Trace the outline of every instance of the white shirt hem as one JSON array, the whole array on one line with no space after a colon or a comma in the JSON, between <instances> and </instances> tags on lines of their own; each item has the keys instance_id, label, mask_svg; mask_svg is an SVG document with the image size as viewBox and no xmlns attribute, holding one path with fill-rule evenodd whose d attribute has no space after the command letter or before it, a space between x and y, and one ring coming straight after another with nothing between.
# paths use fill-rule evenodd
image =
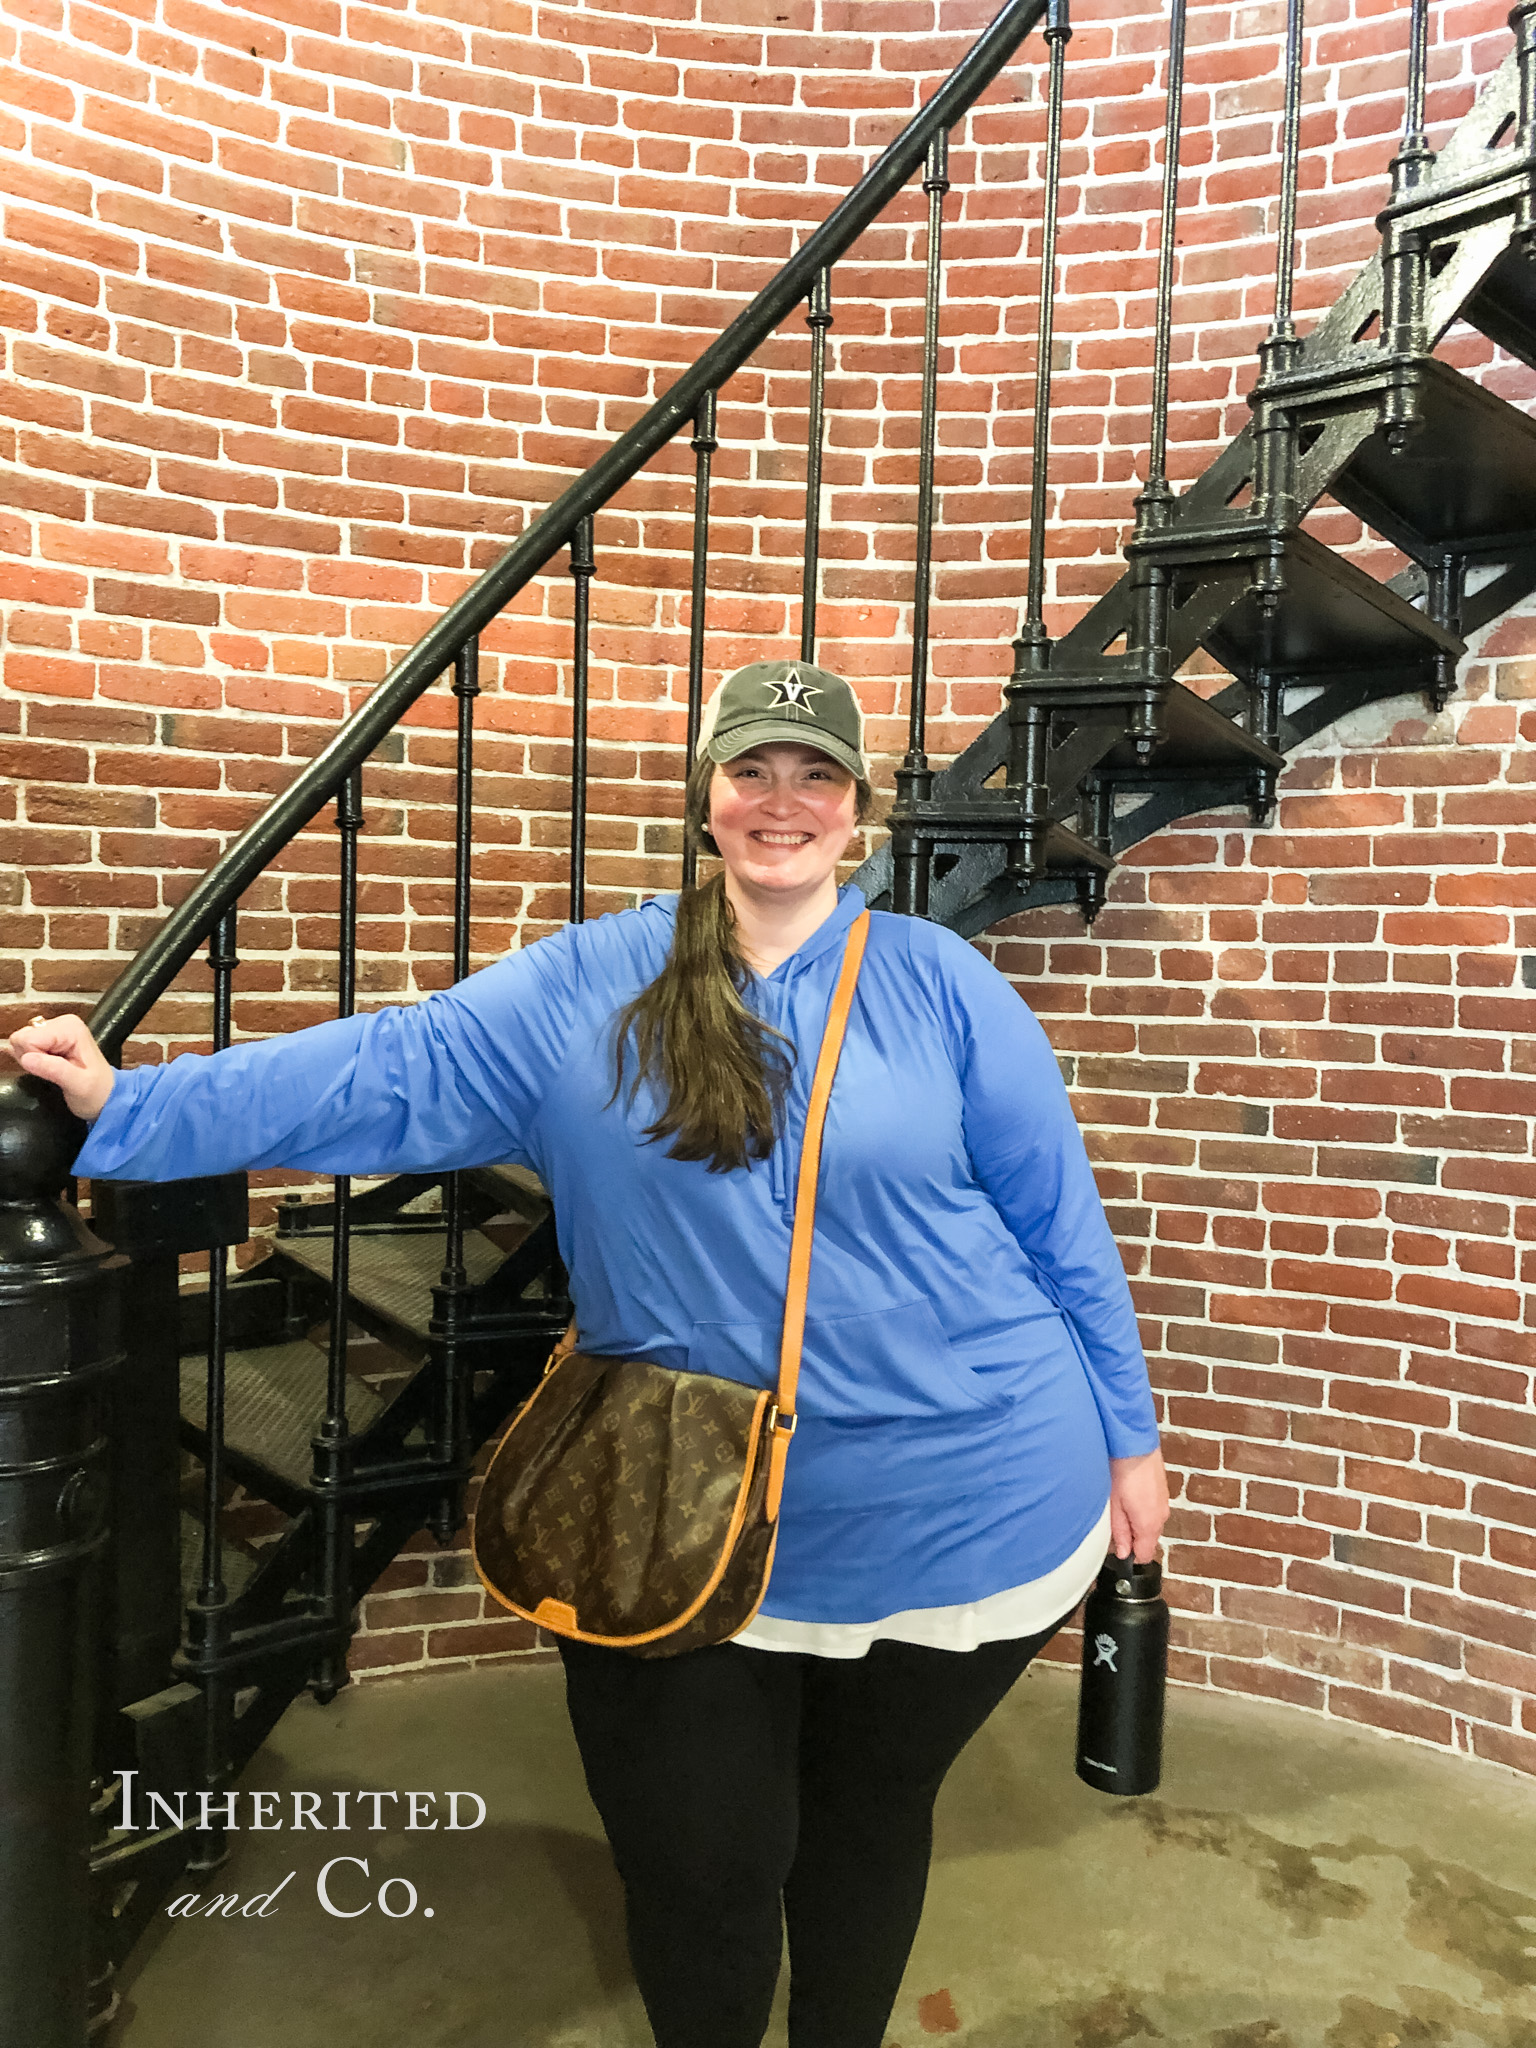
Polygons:
<instances>
[{"instance_id":1,"label":"white shirt hem","mask_svg":"<svg viewBox=\"0 0 1536 2048\"><path fill-rule=\"evenodd\" d=\"M823 1623L759 1616L731 1640L758 1649L849 1659L863 1657L875 1642L888 1640L965 1653L991 1641L1018 1639L1040 1632L1074 1609L1090 1589L1109 1549L1110 1513L1107 1502L1101 1517L1069 1557L1044 1575L970 1603L909 1610L867 1623Z\"/></svg>"}]
</instances>

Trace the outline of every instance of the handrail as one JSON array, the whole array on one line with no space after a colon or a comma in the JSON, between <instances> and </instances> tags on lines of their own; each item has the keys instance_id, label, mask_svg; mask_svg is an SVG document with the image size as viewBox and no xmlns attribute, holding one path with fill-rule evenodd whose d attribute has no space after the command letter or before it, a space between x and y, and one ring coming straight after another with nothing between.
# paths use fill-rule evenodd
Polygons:
<instances>
[{"instance_id":1,"label":"handrail","mask_svg":"<svg viewBox=\"0 0 1536 2048\"><path fill-rule=\"evenodd\" d=\"M225 913L274 856L341 788L407 710L452 664L459 653L569 541L582 520L594 513L693 417L703 399L724 384L810 290L819 272L840 258L925 161L931 139L953 127L1047 13L1048 0L1008 0L987 29L875 164L771 280L663 396L526 529L504 554L436 621L294 781L226 850L97 1003L89 1022L108 1055L115 1053Z\"/></svg>"}]
</instances>

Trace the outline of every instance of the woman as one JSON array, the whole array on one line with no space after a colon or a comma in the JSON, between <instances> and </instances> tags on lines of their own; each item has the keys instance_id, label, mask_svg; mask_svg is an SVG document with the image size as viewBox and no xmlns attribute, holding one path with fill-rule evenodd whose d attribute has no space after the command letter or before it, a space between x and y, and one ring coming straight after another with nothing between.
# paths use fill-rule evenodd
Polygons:
<instances>
[{"instance_id":1,"label":"woman","mask_svg":"<svg viewBox=\"0 0 1536 2048\"><path fill-rule=\"evenodd\" d=\"M792 2048L879 2048L922 1908L935 1793L955 1756L1090 1586L1108 1548L1150 1559L1168 1511L1153 1408L1128 1292L1055 1063L1041 1030L999 973L953 934L920 920L875 915L826 1126L801 1387L773 1576L762 1612L736 1641L663 1659L564 1643L568 1705L590 1788L624 1880L632 1958L658 2048L757 2048L766 2025L788 1922ZM835 868L871 804L858 707L845 681L802 662L765 662L728 677L687 800L688 828L724 869L697 891L561 932L414 1006L114 1076L76 1018L31 1025L11 1040L26 1070L56 1081L93 1128L76 1165L82 1177L168 1178L271 1165L364 1174L519 1160L539 1172L552 1196L583 1349L772 1384L809 1080L858 892L836 887Z\"/></svg>"}]
</instances>

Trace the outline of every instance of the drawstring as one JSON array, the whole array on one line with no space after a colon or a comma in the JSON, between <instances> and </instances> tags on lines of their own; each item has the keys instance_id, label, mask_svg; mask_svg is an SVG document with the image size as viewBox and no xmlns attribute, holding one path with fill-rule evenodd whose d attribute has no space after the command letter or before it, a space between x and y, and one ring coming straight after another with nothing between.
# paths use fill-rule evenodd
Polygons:
<instances>
[{"instance_id":1,"label":"drawstring","mask_svg":"<svg viewBox=\"0 0 1536 2048\"><path fill-rule=\"evenodd\" d=\"M810 942L809 958L804 950L791 956L781 977L767 978L756 976L745 994L765 1023L784 1034L796 1049L782 1119L768 1157L769 1193L786 1225L793 1228L799 1161L820 1034L814 1034L809 1050L798 1043L790 1025L799 981L812 970L852 924L856 910L863 910L862 898L847 904L847 890L840 900L844 910L829 933L826 928Z\"/></svg>"},{"instance_id":2,"label":"drawstring","mask_svg":"<svg viewBox=\"0 0 1536 2048\"><path fill-rule=\"evenodd\" d=\"M800 1083L800 1062L797 1049L783 1110L768 1159L770 1195L787 1226L793 1224L795 1175L789 1152L792 1131L799 1129L800 1120L796 1098ZM792 967L790 976L780 982L759 982L763 1000L761 1014L772 1027L783 1033L791 1006L791 989L795 971Z\"/></svg>"}]
</instances>

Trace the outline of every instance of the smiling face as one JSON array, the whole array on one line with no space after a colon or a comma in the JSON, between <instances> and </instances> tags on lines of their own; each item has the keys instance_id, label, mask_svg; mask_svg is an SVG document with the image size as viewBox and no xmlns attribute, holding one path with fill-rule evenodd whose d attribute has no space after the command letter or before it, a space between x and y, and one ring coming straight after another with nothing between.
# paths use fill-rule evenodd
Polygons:
<instances>
[{"instance_id":1,"label":"smiling face","mask_svg":"<svg viewBox=\"0 0 1536 2048\"><path fill-rule=\"evenodd\" d=\"M857 786L848 771L814 748L797 743L777 742L753 748L715 770L709 793L708 826L732 882L749 891L782 898L813 894L831 878L856 828Z\"/></svg>"}]
</instances>

